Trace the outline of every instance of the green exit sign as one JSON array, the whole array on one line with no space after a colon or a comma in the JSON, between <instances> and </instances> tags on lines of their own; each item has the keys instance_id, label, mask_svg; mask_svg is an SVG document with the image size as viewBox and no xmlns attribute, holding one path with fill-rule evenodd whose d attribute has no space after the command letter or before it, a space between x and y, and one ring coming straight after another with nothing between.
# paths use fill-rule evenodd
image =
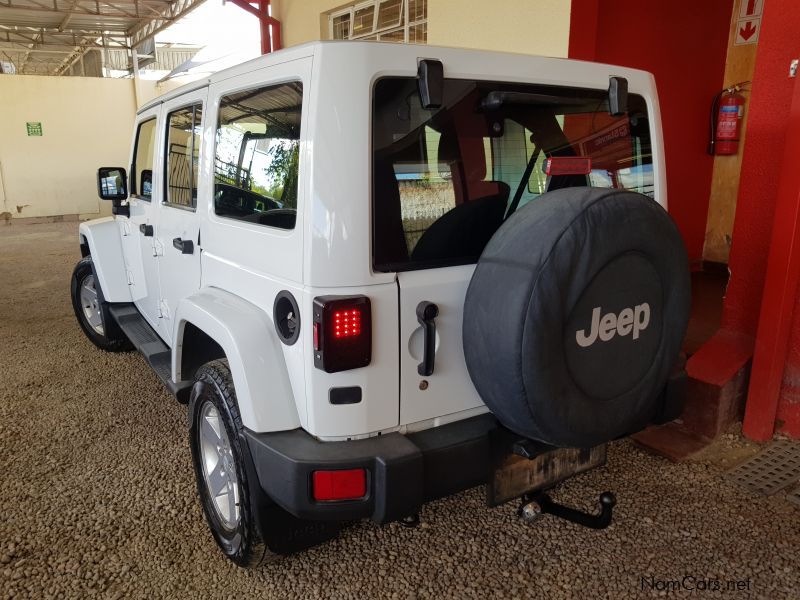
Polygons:
<instances>
[{"instance_id":1,"label":"green exit sign","mask_svg":"<svg viewBox=\"0 0 800 600\"><path fill-rule=\"evenodd\" d=\"M42 123L40 122L26 122L27 130L27 136L43 136Z\"/></svg>"}]
</instances>

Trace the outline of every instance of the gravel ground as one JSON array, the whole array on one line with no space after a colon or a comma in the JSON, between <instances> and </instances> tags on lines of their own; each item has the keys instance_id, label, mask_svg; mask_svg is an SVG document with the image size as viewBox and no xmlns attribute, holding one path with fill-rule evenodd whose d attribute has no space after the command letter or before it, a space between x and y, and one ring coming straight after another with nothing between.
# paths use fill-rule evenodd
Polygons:
<instances>
[{"instance_id":1,"label":"gravel ground","mask_svg":"<svg viewBox=\"0 0 800 600\"><path fill-rule=\"evenodd\" d=\"M692 586L697 597L800 598L800 512L780 495L762 499L732 486L721 477L722 470L753 452L753 446L730 433L698 462L675 464L644 453L628 441L612 445L607 466L563 484L554 497L587 508L604 489L614 490L619 500L614 525L605 531L591 531L548 517L531 526L515 517L515 504L489 510L479 488L426 506L418 529L362 523L345 530L336 541L249 573L224 561L206 528L195 492L186 432L186 408L173 401L137 354L103 354L85 339L72 315L68 287L70 271L79 257L75 223L0 226L0 457L0 597L132 597L417 598L513 597L570 598L688 596ZM741 582L742 592L727 591L728 581ZM711 591L701 590L709 578Z\"/></svg>"}]
</instances>

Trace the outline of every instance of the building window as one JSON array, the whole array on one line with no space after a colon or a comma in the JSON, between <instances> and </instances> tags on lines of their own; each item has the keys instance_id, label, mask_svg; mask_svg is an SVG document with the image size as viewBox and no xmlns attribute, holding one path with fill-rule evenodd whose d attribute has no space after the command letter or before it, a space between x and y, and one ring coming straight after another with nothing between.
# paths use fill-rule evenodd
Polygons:
<instances>
[{"instance_id":1,"label":"building window","mask_svg":"<svg viewBox=\"0 0 800 600\"><path fill-rule=\"evenodd\" d=\"M369 1L357 3L347 8L331 13L329 17L329 34L332 39L345 40L364 40L413 43L427 43L427 0L369 0Z\"/></svg>"}]
</instances>

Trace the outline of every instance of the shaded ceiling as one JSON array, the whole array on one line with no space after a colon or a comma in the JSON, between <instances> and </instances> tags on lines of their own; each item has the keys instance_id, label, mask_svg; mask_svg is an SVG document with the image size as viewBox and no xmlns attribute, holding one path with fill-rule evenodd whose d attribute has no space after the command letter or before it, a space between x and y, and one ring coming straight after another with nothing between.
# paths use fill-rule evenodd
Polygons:
<instances>
[{"instance_id":1,"label":"shaded ceiling","mask_svg":"<svg viewBox=\"0 0 800 600\"><path fill-rule=\"evenodd\" d=\"M104 49L119 51L145 47L153 36L184 16L205 0L0 0L0 61L12 63L19 74L62 75L75 71L89 53L102 55Z\"/></svg>"}]
</instances>

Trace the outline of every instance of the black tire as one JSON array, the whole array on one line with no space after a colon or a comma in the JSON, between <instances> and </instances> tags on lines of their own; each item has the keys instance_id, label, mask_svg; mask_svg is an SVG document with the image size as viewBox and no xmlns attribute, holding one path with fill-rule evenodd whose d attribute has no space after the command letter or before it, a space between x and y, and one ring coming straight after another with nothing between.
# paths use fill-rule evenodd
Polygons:
<instances>
[{"instance_id":1,"label":"black tire","mask_svg":"<svg viewBox=\"0 0 800 600\"><path fill-rule=\"evenodd\" d=\"M226 556L238 566L248 568L256 567L269 557L269 552L262 538L251 496L251 485L258 486L257 480L251 483L245 461L247 449L243 443L240 434L243 430L230 369L227 360L216 360L205 364L195 374L195 385L192 391L189 409L190 425L189 438L198 492L207 523L217 544ZM220 423L226 434L235 470L239 512L238 522L232 527L226 524L214 504L204 473L201 445L201 429L204 409L208 403L217 411Z\"/></svg>"},{"instance_id":2,"label":"black tire","mask_svg":"<svg viewBox=\"0 0 800 600\"><path fill-rule=\"evenodd\" d=\"M206 519L215 541L226 556L240 567L251 568L286 555L301 551L333 538L338 534L341 524L333 522L311 521L298 519L277 505L261 490L244 435L232 377L227 359L206 362L197 372L189 406L190 430L190 443L198 492ZM201 455L201 423L205 405L210 404L215 408L225 429L235 469L238 491L240 518L234 527L227 526L215 507L205 480Z\"/></svg>"},{"instance_id":3,"label":"black tire","mask_svg":"<svg viewBox=\"0 0 800 600\"><path fill-rule=\"evenodd\" d=\"M77 263L73 271L70 288L73 308L80 326L87 338L96 346L104 351L113 352L129 351L134 348L108 311L108 304L104 299L102 290L99 285L93 266L91 256L86 256ZM97 330L89 320L81 298L81 290L86 282L91 282L96 294L97 308L99 312L101 330Z\"/></svg>"},{"instance_id":4,"label":"black tire","mask_svg":"<svg viewBox=\"0 0 800 600\"><path fill-rule=\"evenodd\" d=\"M642 429L660 412L660 394L678 356L688 321L690 298L688 261L681 237L667 213L652 199L632 192L589 188L569 188L546 193L517 212L502 225L483 252L469 286L465 302L463 332L464 351L469 373L484 402L507 428L526 437L563 447L590 447Z\"/></svg>"}]
</instances>

